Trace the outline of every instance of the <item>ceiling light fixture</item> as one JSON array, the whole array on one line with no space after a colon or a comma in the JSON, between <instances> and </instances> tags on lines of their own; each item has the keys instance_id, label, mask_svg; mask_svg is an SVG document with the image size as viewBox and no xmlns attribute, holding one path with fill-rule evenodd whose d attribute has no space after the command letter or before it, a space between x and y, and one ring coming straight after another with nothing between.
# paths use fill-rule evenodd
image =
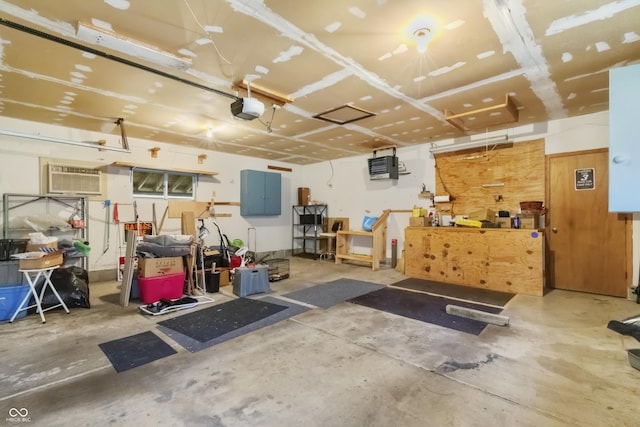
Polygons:
<instances>
[{"instance_id":1,"label":"ceiling light fixture","mask_svg":"<svg viewBox=\"0 0 640 427\"><path fill-rule=\"evenodd\" d=\"M425 28L420 28L414 31L413 35L416 41L417 49L419 53L424 53L427 49L428 42L433 38L430 28L423 27Z\"/></svg>"},{"instance_id":2,"label":"ceiling light fixture","mask_svg":"<svg viewBox=\"0 0 640 427\"><path fill-rule=\"evenodd\" d=\"M211 127L207 127L206 133L206 137L208 138L212 138L214 133L213 129Z\"/></svg>"},{"instance_id":3,"label":"ceiling light fixture","mask_svg":"<svg viewBox=\"0 0 640 427\"><path fill-rule=\"evenodd\" d=\"M426 52L428 43L434 38L434 34L435 22L431 19L427 17L420 17L411 22L408 27L406 32L408 38L416 44L417 50L420 54Z\"/></svg>"}]
</instances>

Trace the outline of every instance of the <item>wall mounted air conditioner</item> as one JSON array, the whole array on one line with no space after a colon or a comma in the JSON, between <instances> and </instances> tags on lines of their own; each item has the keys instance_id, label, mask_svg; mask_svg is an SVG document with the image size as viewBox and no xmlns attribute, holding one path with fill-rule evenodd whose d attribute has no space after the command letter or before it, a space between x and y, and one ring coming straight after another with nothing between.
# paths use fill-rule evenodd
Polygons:
<instances>
[{"instance_id":1,"label":"wall mounted air conditioner","mask_svg":"<svg viewBox=\"0 0 640 427\"><path fill-rule=\"evenodd\" d=\"M380 157L376 157L376 150L373 151L373 157L368 159L368 167L369 175L371 180L394 179L398 179L399 173L399 162L396 156L396 148L393 146L393 155L389 155Z\"/></svg>"},{"instance_id":2,"label":"wall mounted air conditioner","mask_svg":"<svg viewBox=\"0 0 640 427\"><path fill-rule=\"evenodd\" d=\"M65 194L69 193L76 194L97 195L101 194L101 171L97 169L48 163L48 193L55 194Z\"/></svg>"}]
</instances>

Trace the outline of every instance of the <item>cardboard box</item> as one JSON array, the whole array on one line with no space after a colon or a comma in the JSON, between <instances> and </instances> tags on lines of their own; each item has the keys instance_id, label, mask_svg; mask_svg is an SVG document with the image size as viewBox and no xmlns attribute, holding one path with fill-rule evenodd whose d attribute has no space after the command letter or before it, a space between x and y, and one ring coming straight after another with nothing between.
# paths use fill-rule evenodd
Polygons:
<instances>
[{"instance_id":1,"label":"cardboard box","mask_svg":"<svg viewBox=\"0 0 640 427\"><path fill-rule=\"evenodd\" d=\"M219 279L219 286L229 286L231 283L229 273L229 269L223 268L222 268L215 270L218 271L220 276Z\"/></svg>"},{"instance_id":2,"label":"cardboard box","mask_svg":"<svg viewBox=\"0 0 640 427\"><path fill-rule=\"evenodd\" d=\"M467 216L469 220L482 221L487 221L494 222L496 218L496 212L491 209L479 209L469 212Z\"/></svg>"},{"instance_id":3,"label":"cardboard box","mask_svg":"<svg viewBox=\"0 0 640 427\"><path fill-rule=\"evenodd\" d=\"M427 209L419 207L414 207L412 210L412 217L423 217L427 216Z\"/></svg>"},{"instance_id":4,"label":"cardboard box","mask_svg":"<svg viewBox=\"0 0 640 427\"><path fill-rule=\"evenodd\" d=\"M164 257L160 258L140 258L138 262L138 273L139 277L154 277L171 274L184 273L184 270L182 257Z\"/></svg>"},{"instance_id":5,"label":"cardboard box","mask_svg":"<svg viewBox=\"0 0 640 427\"><path fill-rule=\"evenodd\" d=\"M298 205L303 206L305 206L309 204L310 194L310 189L306 187L299 187L298 190Z\"/></svg>"},{"instance_id":6,"label":"cardboard box","mask_svg":"<svg viewBox=\"0 0 640 427\"><path fill-rule=\"evenodd\" d=\"M500 225L500 228L506 229L507 228L511 228L511 218L509 217L500 217L496 218L496 223Z\"/></svg>"},{"instance_id":7,"label":"cardboard box","mask_svg":"<svg viewBox=\"0 0 640 427\"><path fill-rule=\"evenodd\" d=\"M431 219L428 217L410 217L409 220L409 226L416 227L424 227L431 226Z\"/></svg>"},{"instance_id":8,"label":"cardboard box","mask_svg":"<svg viewBox=\"0 0 640 427\"><path fill-rule=\"evenodd\" d=\"M55 242L51 242L44 244L38 244L30 243L32 242L27 243L25 252L37 252L41 251L42 248L51 249L57 249L58 247L58 243L56 240Z\"/></svg>"},{"instance_id":9,"label":"cardboard box","mask_svg":"<svg viewBox=\"0 0 640 427\"><path fill-rule=\"evenodd\" d=\"M53 252L49 253L42 253L45 255L31 258L25 258L19 259L19 269L25 269L23 270L34 269L42 269L60 265L63 264L63 252Z\"/></svg>"},{"instance_id":10,"label":"cardboard box","mask_svg":"<svg viewBox=\"0 0 640 427\"><path fill-rule=\"evenodd\" d=\"M540 214L519 214L520 220L520 229L538 229L540 226Z\"/></svg>"}]
</instances>

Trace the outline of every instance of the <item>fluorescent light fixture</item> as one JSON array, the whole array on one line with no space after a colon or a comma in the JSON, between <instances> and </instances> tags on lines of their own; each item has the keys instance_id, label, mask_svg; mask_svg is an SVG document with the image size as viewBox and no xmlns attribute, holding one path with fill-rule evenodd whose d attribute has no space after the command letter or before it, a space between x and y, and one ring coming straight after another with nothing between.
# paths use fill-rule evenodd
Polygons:
<instances>
[{"instance_id":1,"label":"fluorescent light fixture","mask_svg":"<svg viewBox=\"0 0 640 427\"><path fill-rule=\"evenodd\" d=\"M44 136L38 135L27 134L4 130L0 130L0 135L12 136L15 137L28 139L44 141L72 145L89 148L93 148L101 150L117 151L118 152L130 153L129 148L112 147L105 145L101 145L98 143L87 142L79 141L75 141Z\"/></svg>"},{"instance_id":2,"label":"fluorescent light fixture","mask_svg":"<svg viewBox=\"0 0 640 427\"><path fill-rule=\"evenodd\" d=\"M503 144L512 143L512 141L509 141L507 135L502 135L498 137L481 140L473 141L462 143L455 143L447 145L441 145L441 146L434 144L431 145L430 152L434 154L457 151L489 146L499 145Z\"/></svg>"},{"instance_id":3,"label":"fluorescent light fixture","mask_svg":"<svg viewBox=\"0 0 640 427\"><path fill-rule=\"evenodd\" d=\"M78 22L78 26L76 36L81 40L88 43L101 46L122 53L151 62L155 64L182 71L189 69L192 64L191 59L176 56L170 53L161 50L151 45L136 41L112 32L107 31L83 22Z\"/></svg>"}]
</instances>

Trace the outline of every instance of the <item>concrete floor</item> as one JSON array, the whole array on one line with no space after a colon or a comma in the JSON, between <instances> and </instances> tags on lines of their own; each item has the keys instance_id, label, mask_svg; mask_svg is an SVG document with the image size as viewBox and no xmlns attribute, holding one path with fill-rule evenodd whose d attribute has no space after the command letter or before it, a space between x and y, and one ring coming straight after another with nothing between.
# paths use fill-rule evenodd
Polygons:
<instances>
[{"instance_id":1,"label":"concrete floor","mask_svg":"<svg viewBox=\"0 0 640 427\"><path fill-rule=\"evenodd\" d=\"M270 326L192 354L155 328L155 323L176 314L152 317L139 314L136 303L126 308L118 306L119 284L115 282L91 283L91 309L73 309L68 316L61 311L46 312L47 324L41 324L37 314L11 324L0 324L0 423L19 424L9 417L10 408L27 408L30 425L61 426L132 425L253 426L639 426L640 372L630 367L625 349L640 347L640 342L606 329L607 322L640 314L640 306L630 300L555 290L543 297L515 296L502 313L510 317L510 327L489 326L479 337L344 302L325 310L318 308ZM405 277L389 267L375 273L365 267L296 258L291 260L291 278L270 284L274 295L345 277L388 285ZM176 349L178 354L117 374L97 344L151 329ZM215 295L216 304L235 298L226 286Z\"/></svg>"}]
</instances>

